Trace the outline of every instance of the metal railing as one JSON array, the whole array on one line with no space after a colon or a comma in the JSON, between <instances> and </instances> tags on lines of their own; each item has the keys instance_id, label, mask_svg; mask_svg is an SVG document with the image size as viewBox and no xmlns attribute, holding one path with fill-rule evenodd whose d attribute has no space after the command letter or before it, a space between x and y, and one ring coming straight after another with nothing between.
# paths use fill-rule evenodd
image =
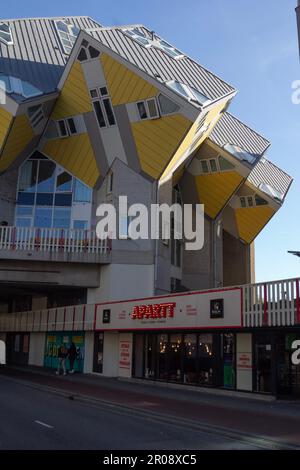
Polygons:
<instances>
[{"instance_id":1,"label":"metal railing","mask_svg":"<svg viewBox=\"0 0 300 470\"><path fill-rule=\"evenodd\" d=\"M248 327L279 326L293 326L300 323L299 278L252 284L241 286L243 291L243 314L244 326Z\"/></svg>"},{"instance_id":2,"label":"metal railing","mask_svg":"<svg viewBox=\"0 0 300 470\"><path fill-rule=\"evenodd\" d=\"M4 226L0 228L0 250L13 251L47 252L78 253L104 254L110 252L111 247L109 239L98 239L95 231L90 230L76 229L37 228L25 227Z\"/></svg>"}]
</instances>

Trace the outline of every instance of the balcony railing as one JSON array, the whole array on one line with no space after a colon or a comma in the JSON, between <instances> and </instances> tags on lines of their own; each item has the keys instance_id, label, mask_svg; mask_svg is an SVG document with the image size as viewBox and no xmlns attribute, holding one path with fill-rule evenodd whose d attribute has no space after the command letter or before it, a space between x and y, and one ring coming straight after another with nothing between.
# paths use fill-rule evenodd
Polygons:
<instances>
[{"instance_id":1,"label":"balcony railing","mask_svg":"<svg viewBox=\"0 0 300 470\"><path fill-rule=\"evenodd\" d=\"M50 253L99 254L106 254L110 252L111 248L110 240L98 238L95 231L78 229L35 228L4 226L0 228L0 256L2 251L23 252L32 252L39 253L46 252Z\"/></svg>"},{"instance_id":2,"label":"balcony railing","mask_svg":"<svg viewBox=\"0 0 300 470\"><path fill-rule=\"evenodd\" d=\"M241 309L236 307L234 313L240 322L242 313L242 328L281 327L286 326L291 327L296 326L300 327L300 303L299 294L300 278L245 285L238 287L242 295ZM41 332L54 331L91 331L95 329L99 304L88 304L84 305L75 305L56 308L6 314L0 314L0 332L13 331ZM208 290L195 293L195 295L210 295ZM187 302L191 302L192 297L188 295ZM225 290L220 289L220 298ZM184 330L184 317L182 326ZM214 295L217 290L213 289Z\"/></svg>"}]
</instances>

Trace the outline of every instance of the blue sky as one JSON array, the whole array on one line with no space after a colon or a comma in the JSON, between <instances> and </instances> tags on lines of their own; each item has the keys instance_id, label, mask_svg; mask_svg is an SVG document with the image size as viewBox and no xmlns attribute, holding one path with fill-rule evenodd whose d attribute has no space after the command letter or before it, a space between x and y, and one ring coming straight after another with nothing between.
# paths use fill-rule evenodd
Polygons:
<instances>
[{"instance_id":1,"label":"blue sky","mask_svg":"<svg viewBox=\"0 0 300 470\"><path fill-rule=\"evenodd\" d=\"M30 0L26 2L4 2L1 6L1 17L8 18L39 16L88 15L105 25L139 23L147 25L208 68L236 87L239 91L231 107L231 111L270 140L272 145L268 152L268 157L295 178L294 182L283 207L274 217L256 240L256 281L294 277L300 275L300 259L288 254L287 250L300 249L300 213L299 209L300 193L299 179L300 169L300 130L299 125L300 107L291 103L291 83L295 80L300 80L300 66L298 54L295 11L296 0L213 0L175 0L171 1L155 0L148 1L138 0L71 0L45 2Z\"/></svg>"}]
</instances>

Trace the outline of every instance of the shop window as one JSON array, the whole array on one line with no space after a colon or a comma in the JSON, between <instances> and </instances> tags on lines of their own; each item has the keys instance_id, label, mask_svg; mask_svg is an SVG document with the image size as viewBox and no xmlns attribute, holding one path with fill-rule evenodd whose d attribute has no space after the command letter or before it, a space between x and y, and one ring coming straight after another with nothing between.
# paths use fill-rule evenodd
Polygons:
<instances>
[{"instance_id":1,"label":"shop window","mask_svg":"<svg viewBox=\"0 0 300 470\"><path fill-rule=\"evenodd\" d=\"M167 359L168 345L168 335L166 334L162 334L158 336L158 369L157 378L161 380L168 380L168 363Z\"/></svg>"},{"instance_id":2,"label":"shop window","mask_svg":"<svg viewBox=\"0 0 300 470\"><path fill-rule=\"evenodd\" d=\"M197 334L185 334L183 339L184 343L184 383L191 384L195 384L198 382L197 363Z\"/></svg>"},{"instance_id":3,"label":"shop window","mask_svg":"<svg viewBox=\"0 0 300 470\"><path fill-rule=\"evenodd\" d=\"M212 363L213 355L213 334L200 334L198 338L198 353L199 363L198 380L199 384L206 385L212 385L213 381L213 361Z\"/></svg>"},{"instance_id":4,"label":"shop window","mask_svg":"<svg viewBox=\"0 0 300 470\"><path fill-rule=\"evenodd\" d=\"M181 361L182 341L182 334L170 334L170 342L169 365L169 377L168 377L170 381L178 382L182 381L181 371L182 367Z\"/></svg>"}]
</instances>

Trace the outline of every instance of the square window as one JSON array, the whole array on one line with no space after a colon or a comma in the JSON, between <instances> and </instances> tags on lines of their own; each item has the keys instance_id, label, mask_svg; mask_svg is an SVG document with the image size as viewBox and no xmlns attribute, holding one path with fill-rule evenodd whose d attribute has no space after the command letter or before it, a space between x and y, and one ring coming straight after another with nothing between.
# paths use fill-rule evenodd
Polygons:
<instances>
[{"instance_id":1,"label":"square window","mask_svg":"<svg viewBox=\"0 0 300 470\"><path fill-rule=\"evenodd\" d=\"M58 228L63 228L67 229L70 228L71 210L72 209L61 209L55 208L54 210L53 223L53 227Z\"/></svg>"},{"instance_id":2,"label":"square window","mask_svg":"<svg viewBox=\"0 0 300 470\"><path fill-rule=\"evenodd\" d=\"M36 205L52 206L53 204L53 194L49 193L37 193L36 200Z\"/></svg>"},{"instance_id":3,"label":"square window","mask_svg":"<svg viewBox=\"0 0 300 470\"><path fill-rule=\"evenodd\" d=\"M41 228L51 228L52 224L52 208L36 208L35 213L34 223L34 227Z\"/></svg>"},{"instance_id":4,"label":"square window","mask_svg":"<svg viewBox=\"0 0 300 470\"><path fill-rule=\"evenodd\" d=\"M97 89L92 89L91 91L90 89L90 94L91 98L96 98L98 97L98 93Z\"/></svg>"},{"instance_id":5,"label":"square window","mask_svg":"<svg viewBox=\"0 0 300 470\"><path fill-rule=\"evenodd\" d=\"M31 193L21 192L19 192L18 195L17 203L21 205L34 205L35 194Z\"/></svg>"}]
</instances>

